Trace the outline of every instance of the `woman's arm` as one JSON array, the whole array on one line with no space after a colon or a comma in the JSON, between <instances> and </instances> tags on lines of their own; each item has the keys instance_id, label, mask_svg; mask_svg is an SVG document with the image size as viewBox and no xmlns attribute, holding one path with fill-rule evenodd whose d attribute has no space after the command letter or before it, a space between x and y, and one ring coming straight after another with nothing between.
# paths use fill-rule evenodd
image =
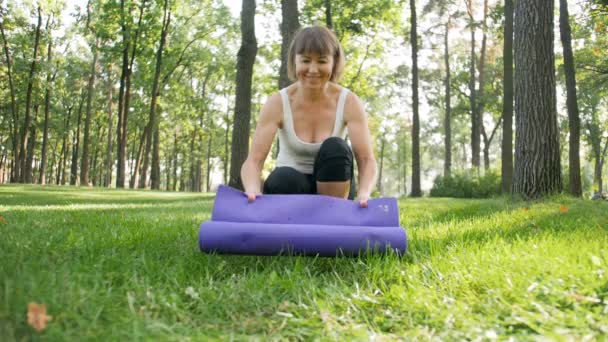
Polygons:
<instances>
[{"instance_id":1,"label":"woman's arm","mask_svg":"<svg viewBox=\"0 0 608 342\"><path fill-rule=\"evenodd\" d=\"M281 97L278 92L266 102L262 108L249 153L247 158L243 164L241 170L241 178L244 189L248 197L249 201L254 201L257 194L261 194L261 174L263 166L270 149L278 128L280 127L282 119L282 106Z\"/></svg>"},{"instance_id":2,"label":"woman's arm","mask_svg":"<svg viewBox=\"0 0 608 342\"><path fill-rule=\"evenodd\" d=\"M377 166L373 151L371 135L369 129L367 118L363 105L357 96L350 92L346 101L344 119L346 123L354 154L357 161L359 176L358 182L357 197L362 207L367 207L367 202L372 192L376 182Z\"/></svg>"}]
</instances>

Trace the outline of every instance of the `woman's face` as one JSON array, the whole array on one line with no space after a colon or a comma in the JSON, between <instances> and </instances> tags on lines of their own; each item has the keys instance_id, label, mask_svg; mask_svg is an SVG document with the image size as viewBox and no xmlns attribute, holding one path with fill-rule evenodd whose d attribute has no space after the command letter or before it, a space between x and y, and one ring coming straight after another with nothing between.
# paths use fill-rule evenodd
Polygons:
<instances>
[{"instance_id":1,"label":"woman's face","mask_svg":"<svg viewBox=\"0 0 608 342\"><path fill-rule=\"evenodd\" d=\"M303 86L311 88L321 88L331 79L334 61L333 60L333 56L329 55L322 55L315 53L296 54L296 77Z\"/></svg>"}]
</instances>

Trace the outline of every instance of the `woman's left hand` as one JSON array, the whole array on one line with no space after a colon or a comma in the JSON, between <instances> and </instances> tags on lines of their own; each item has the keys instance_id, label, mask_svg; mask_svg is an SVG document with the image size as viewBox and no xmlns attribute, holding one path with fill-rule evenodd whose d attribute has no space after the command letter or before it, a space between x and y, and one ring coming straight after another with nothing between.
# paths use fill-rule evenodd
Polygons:
<instances>
[{"instance_id":1,"label":"woman's left hand","mask_svg":"<svg viewBox=\"0 0 608 342\"><path fill-rule=\"evenodd\" d=\"M369 195L363 194L359 194L356 199L359 203L361 208L367 208L368 206Z\"/></svg>"}]
</instances>

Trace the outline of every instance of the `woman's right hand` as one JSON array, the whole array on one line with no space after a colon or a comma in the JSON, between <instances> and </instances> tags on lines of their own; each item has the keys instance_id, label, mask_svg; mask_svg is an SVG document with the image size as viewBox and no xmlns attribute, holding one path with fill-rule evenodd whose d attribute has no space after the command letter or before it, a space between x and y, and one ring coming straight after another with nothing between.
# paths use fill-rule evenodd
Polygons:
<instances>
[{"instance_id":1,"label":"woman's right hand","mask_svg":"<svg viewBox=\"0 0 608 342\"><path fill-rule=\"evenodd\" d=\"M258 196L259 198L260 194L256 194L255 192L245 192L246 197L247 196L249 204L255 201Z\"/></svg>"}]
</instances>

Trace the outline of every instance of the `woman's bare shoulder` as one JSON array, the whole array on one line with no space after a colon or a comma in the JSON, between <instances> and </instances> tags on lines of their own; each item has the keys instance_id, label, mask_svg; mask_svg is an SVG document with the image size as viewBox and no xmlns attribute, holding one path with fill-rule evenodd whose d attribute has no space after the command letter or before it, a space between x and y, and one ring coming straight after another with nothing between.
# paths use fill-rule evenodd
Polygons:
<instances>
[{"instance_id":1,"label":"woman's bare shoulder","mask_svg":"<svg viewBox=\"0 0 608 342\"><path fill-rule=\"evenodd\" d=\"M365 111L363 103L361 99L353 92L349 91L346 98L345 105L345 110L344 114L345 116L345 120L347 121L358 118L358 117L365 116Z\"/></svg>"}]
</instances>

